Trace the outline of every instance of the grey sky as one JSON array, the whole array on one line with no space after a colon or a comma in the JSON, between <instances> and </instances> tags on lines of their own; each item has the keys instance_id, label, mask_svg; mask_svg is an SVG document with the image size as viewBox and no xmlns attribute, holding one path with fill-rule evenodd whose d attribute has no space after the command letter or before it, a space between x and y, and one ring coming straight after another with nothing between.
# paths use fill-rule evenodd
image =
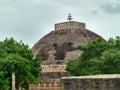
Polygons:
<instances>
[{"instance_id":1,"label":"grey sky","mask_svg":"<svg viewBox=\"0 0 120 90\"><path fill-rule=\"evenodd\" d=\"M120 24L119 26L120 20L120 1L118 0L0 0L0 40L4 40L7 37L11 37L16 38L14 39L18 41L22 40L25 43L32 47L38 40L51 31L54 30L54 24L57 23L66 21L67 16L70 12L71 13L75 21L85 22L88 29L102 36L103 38L107 39L110 37L120 36Z\"/></svg>"}]
</instances>

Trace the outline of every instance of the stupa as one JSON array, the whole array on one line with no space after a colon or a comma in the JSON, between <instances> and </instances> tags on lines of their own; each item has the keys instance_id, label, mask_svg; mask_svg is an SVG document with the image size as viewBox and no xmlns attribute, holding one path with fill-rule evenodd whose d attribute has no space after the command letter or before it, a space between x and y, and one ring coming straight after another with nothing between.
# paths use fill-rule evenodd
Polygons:
<instances>
[{"instance_id":1,"label":"stupa","mask_svg":"<svg viewBox=\"0 0 120 90\"><path fill-rule=\"evenodd\" d=\"M100 36L88 29L86 29L86 24L82 22L73 21L72 18L71 14L69 14L67 20L69 21L57 23L55 25L55 30L52 31L46 35L35 44L32 49L34 56L39 55L41 56L42 62L42 68L41 79L45 82L49 82L51 83L56 82L60 82L60 78L67 75L66 70L65 72L66 64L69 60L74 60L80 56L82 52L82 51L73 49L80 45L85 45L94 40L98 38L101 38L101 36Z\"/></svg>"},{"instance_id":2,"label":"stupa","mask_svg":"<svg viewBox=\"0 0 120 90\"><path fill-rule=\"evenodd\" d=\"M67 64L68 60L72 59L73 60L79 56L82 52L83 51L75 50L73 49L79 45L85 45L94 40L100 37L100 36L93 32L87 29L86 28L86 24L82 22L72 21L72 17L70 13L67 19L69 20L66 22L56 23L55 25L55 29L56 30L52 31L46 35L35 44L32 49L34 56L39 55L40 55L43 61L43 65L50 65L52 64L57 65L55 64L60 65Z\"/></svg>"}]
</instances>

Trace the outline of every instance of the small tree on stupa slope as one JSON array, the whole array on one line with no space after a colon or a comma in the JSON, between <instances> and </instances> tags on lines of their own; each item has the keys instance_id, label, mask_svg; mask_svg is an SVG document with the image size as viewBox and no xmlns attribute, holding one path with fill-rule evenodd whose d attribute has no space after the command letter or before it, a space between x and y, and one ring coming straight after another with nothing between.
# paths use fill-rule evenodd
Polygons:
<instances>
[{"instance_id":1,"label":"small tree on stupa slope","mask_svg":"<svg viewBox=\"0 0 120 90\"><path fill-rule=\"evenodd\" d=\"M20 42L15 41L13 38L8 39L6 38L5 40L0 42L0 89L3 90L11 90L11 78L12 72L14 72L16 77L16 89L20 88L18 87L20 86L26 88L24 89L28 89L28 84L33 83L38 83L40 80L39 76L41 69L40 65L41 63L40 59L38 58L33 59L33 55L31 49L27 46L29 45L26 45L20 41Z\"/></svg>"},{"instance_id":2,"label":"small tree on stupa slope","mask_svg":"<svg viewBox=\"0 0 120 90\"><path fill-rule=\"evenodd\" d=\"M68 62L66 70L67 70L70 75L74 75L78 76L83 75L87 75L104 74L119 74L120 72L120 37L116 37L116 39L111 38L106 42L101 39L98 39L94 41L89 43L89 44L85 46L80 46L76 48L83 51L82 55L77 59L78 60Z\"/></svg>"}]
</instances>

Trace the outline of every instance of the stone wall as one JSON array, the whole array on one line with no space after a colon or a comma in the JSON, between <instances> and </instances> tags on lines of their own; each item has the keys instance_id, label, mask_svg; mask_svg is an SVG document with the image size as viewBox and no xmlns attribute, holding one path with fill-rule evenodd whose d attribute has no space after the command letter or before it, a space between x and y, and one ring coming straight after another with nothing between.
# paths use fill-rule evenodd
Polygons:
<instances>
[{"instance_id":1,"label":"stone wall","mask_svg":"<svg viewBox=\"0 0 120 90\"><path fill-rule=\"evenodd\" d=\"M63 77L61 80L61 82L64 86L64 90L120 90L120 74L113 74L111 75L99 75L87 76L73 77Z\"/></svg>"}]
</instances>

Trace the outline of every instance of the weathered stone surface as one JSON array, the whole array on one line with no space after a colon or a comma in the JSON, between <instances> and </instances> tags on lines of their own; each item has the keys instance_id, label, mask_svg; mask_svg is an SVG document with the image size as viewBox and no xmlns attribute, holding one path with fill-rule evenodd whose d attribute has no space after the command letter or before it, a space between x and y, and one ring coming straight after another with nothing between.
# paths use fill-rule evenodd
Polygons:
<instances>
[{"instance_id":1,"label":"weathered stone surface","mask_svg":"<svg viewBox=\"0 0 120 90\"><path fill-rule=\"evenodd\" d=\"M41 75L41 79L44 81L48 81L52 79L59 79L59 81L61 77L67 76L67 72L42 72Z\"/></svg>"},{"instance_id":2,"label":"weathered stone surface","mask_svg":"<svg viewBox=\"0 0 120 90\"><path fill-rule=\"evenodd\" d=\"M110 74L112 75L100 75L86 76L72 77L64 77L61 79L61 83L62 82L64 86L64 90L120 90L120 74L112 74L114 75Z\"/></svg>"},{"instance_id":3,"label":"weathered stone surface","mask_svg":"<svg viewBox=\"0 0 120 90\"><path fill-rule=\"evenodd\" d=\"M66 59L74 59L78 57L82 52L80 51L76 51L73 49L79 45L84 45L95 39L100 37L100 36L86 29L68 29L66 30L56 30L51 32L37 42L32 49L34 55L38 55L37 54L41 55L43 62L43 64L48 64L46 65L53 64L64 64L66 63ZM75 55L75 57L71 57L73 56ZM69 53L71 54L68 54Z\"/></svg>"}]
</instances>

